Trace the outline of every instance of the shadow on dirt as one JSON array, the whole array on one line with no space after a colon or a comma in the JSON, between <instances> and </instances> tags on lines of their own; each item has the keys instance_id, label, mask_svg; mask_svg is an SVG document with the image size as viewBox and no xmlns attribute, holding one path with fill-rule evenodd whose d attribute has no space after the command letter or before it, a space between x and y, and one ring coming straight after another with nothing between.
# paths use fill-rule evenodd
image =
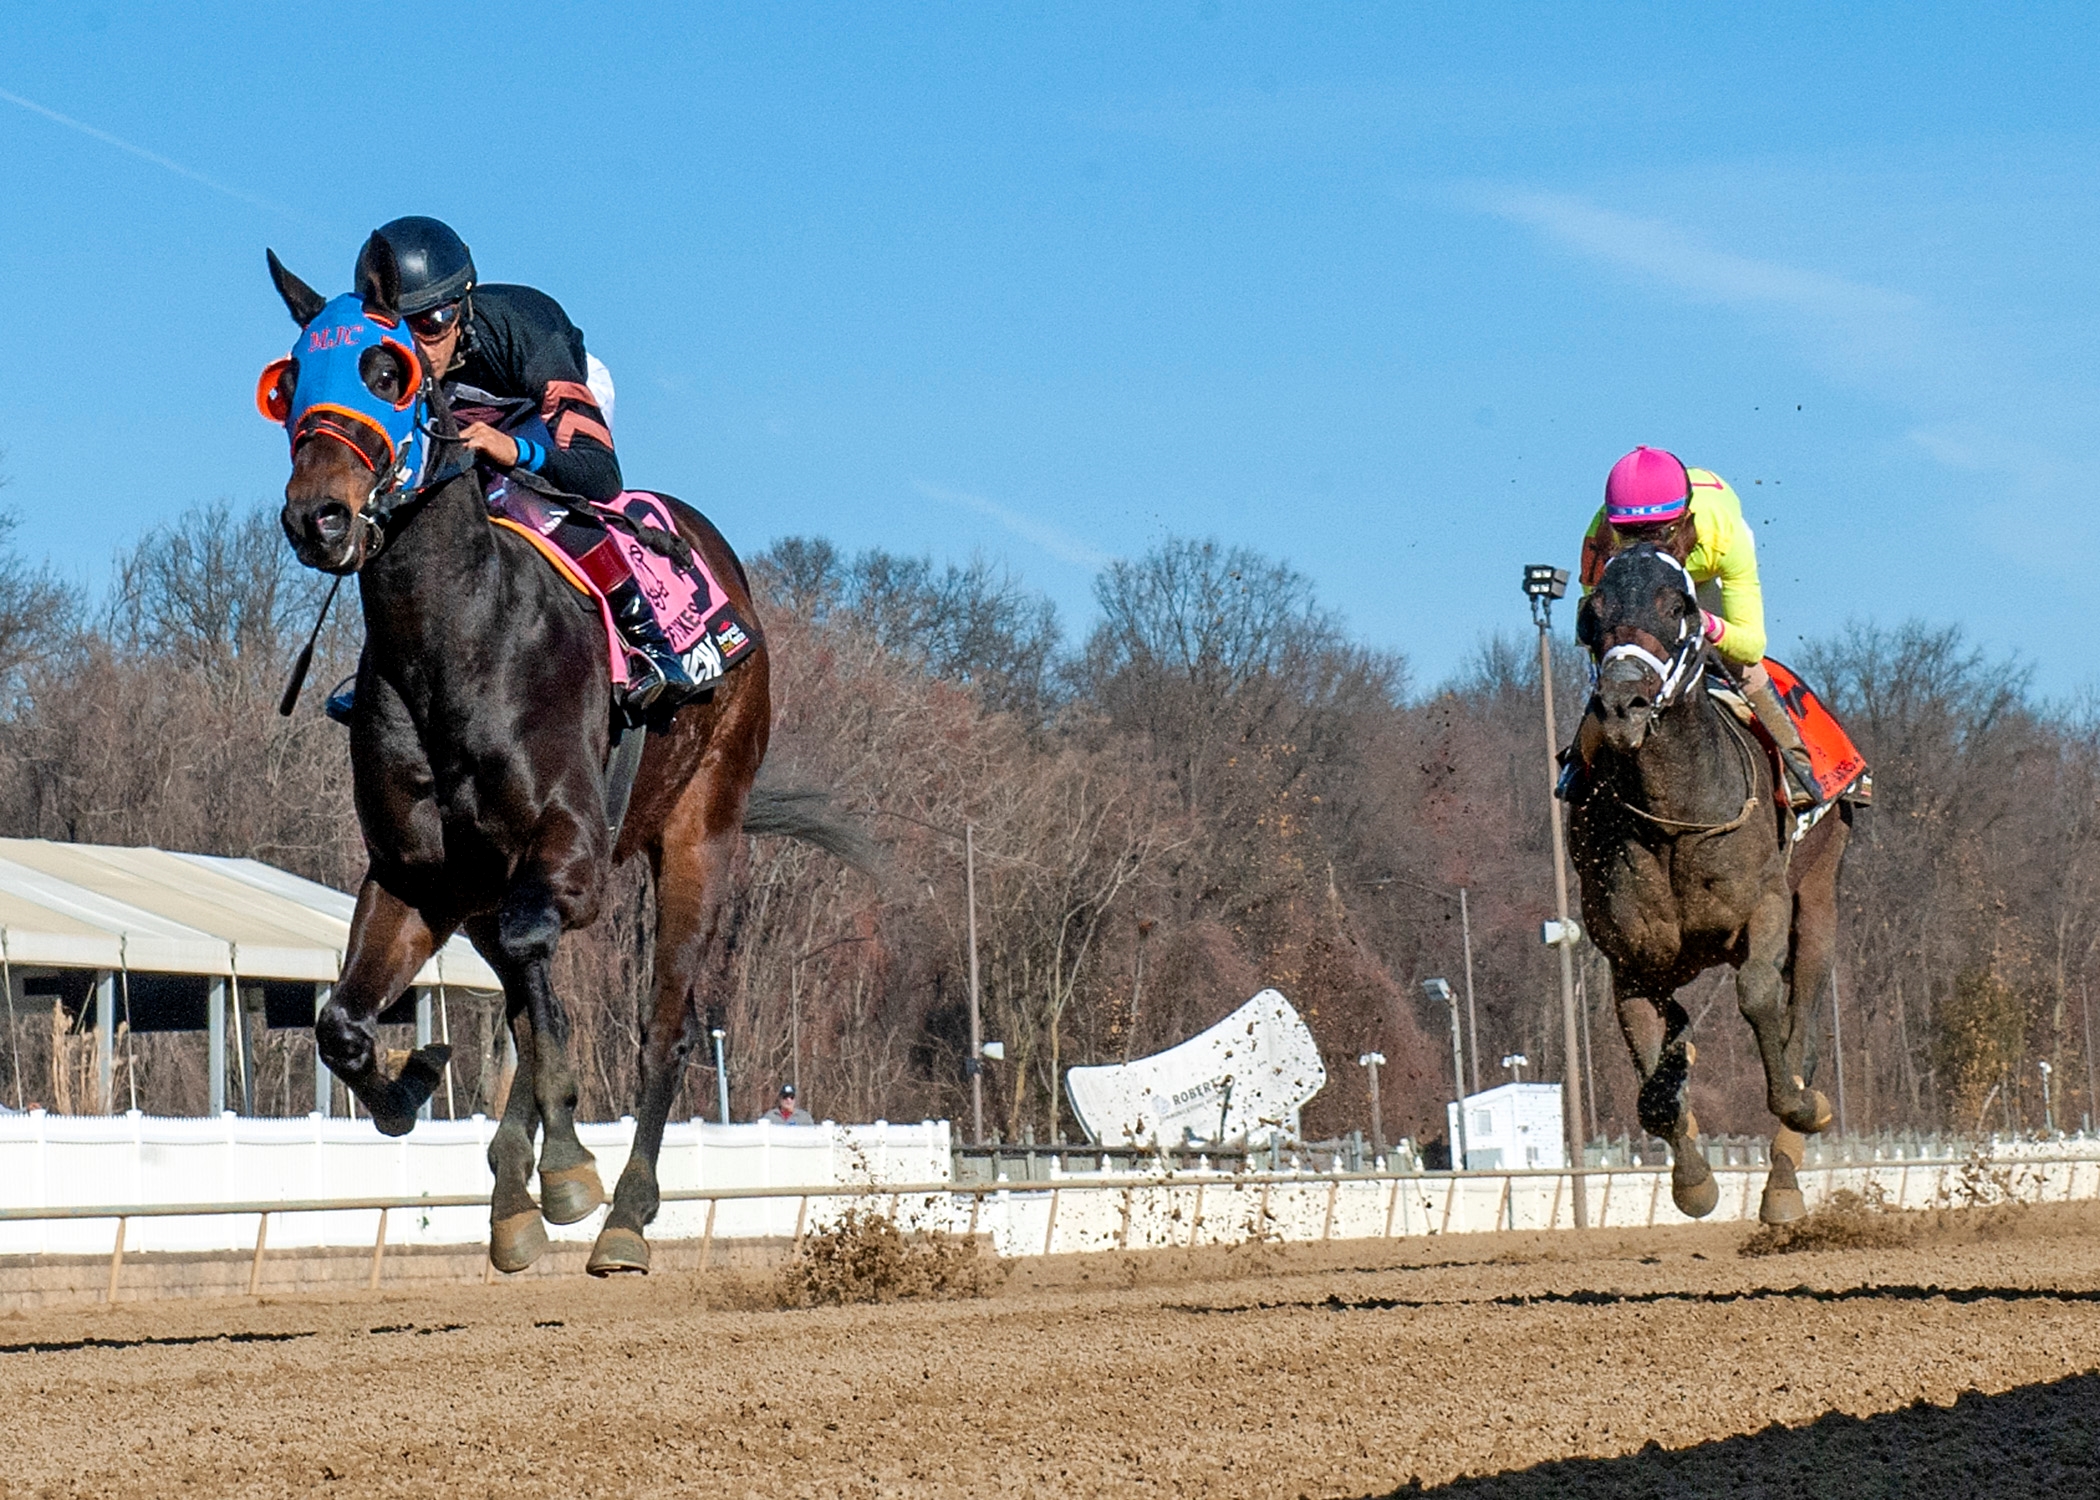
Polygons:
<instances>
[{"instance_id":1,"label":"shadow on dirt","mask_svg":"<svg viewBox=\"0 0 2100 1500\"><path fill-rule=\"evenodd\" d=\"M2023 1387L1995 1396L1964 1392L1950 1408L1924 1404L1864 1418L1832 1413L1801 1429L1777 1427L1672 1452L1654 1445L1622 1458L1557 1460L1519 1471L1425 1487L1412 1482L1375 1500L1424 1495L1485 1500L1760 1500L1881 1500L1881 1496L1921 1500L1988 1495L2018 1496L2023 1500L2086 1500L2094 1494L2100 1463L2100 1372L2090 1372L2046 1384Z\"/></svg>"},{"instance_id":2,"label":"shadow on dirt","mask_svg":"<svg viewBox=\"0 0 2100 1500\"><path fill-rule=\"evenodd\" d=\"M1283 1310L1323 1310L1341 1312L1416 1310L1468 1306L1529 1307L1555 1305L1586 1307L1607 1307L1677 1303L1722 1304L1776 1300L1792 1300L1828 1303L1943 1300L1953 1304L2044 1302L2071 1304L2100 1302L2100 1289L2071 1290L2043 1287L1942 1287L1929 1285L1889 1284L1826 1289L1803 1285L1787 1288L1762 1287L1735 1291L1688 1292L1678 1291L1626 1292L1590 1290L1507 1295L1490 1298L1411 1299L1384 1297L1345 1299L1332 1293L1324 1299L1226 1304L1169 1303L1164 1310L1192 1315L1222 1315Z\"/></svg>"}]
</instances>

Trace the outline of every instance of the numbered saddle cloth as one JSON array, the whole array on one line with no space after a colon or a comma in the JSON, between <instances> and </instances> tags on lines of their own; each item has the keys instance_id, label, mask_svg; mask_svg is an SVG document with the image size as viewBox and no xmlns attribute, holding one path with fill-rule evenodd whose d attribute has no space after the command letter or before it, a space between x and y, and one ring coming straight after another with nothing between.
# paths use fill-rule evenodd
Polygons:
<instances>
[{"instance_id":1,"label":"numbered saddle cloth","mask_svg":"<svg viewBox=\"0 0 2100 1500\"><path fill-rule=\"evenodd\" d=\"M679 653L696 683L718 678L755 650L756 639L704 557L679 537L668 498L653 492L626 491L607 502L591 504L673 649ZM630 682L627 653L605 604L605 592L624 580L596 565L600 559L570 557L552 540L569 507L507 477L489 483L486 494L492 521L526 536L573 586L597 599L608 635L609 662L616 687Z\"/></svg>"}]
</instances>

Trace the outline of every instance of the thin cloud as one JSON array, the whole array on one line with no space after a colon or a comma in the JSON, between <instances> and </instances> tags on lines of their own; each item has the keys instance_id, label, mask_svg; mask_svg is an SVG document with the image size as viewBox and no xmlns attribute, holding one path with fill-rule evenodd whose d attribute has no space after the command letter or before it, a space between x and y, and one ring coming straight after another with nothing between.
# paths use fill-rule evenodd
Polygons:
<instances>
[{"instance_id":1,"label":"thin cloud","mask_svg":"<svg viewBox=\"0 0 2100 1500\"><path fill-rule=\"evenodd\" d=\"M1038 521L981 496L949 490L919 482L913 486L926 497L969 509L994 520L1013 533L1062 561L1095 570L1106 567L1113 559L1060 529Z\"/></svg>"},{"instance_id":2,"label":"thin cloud","mask_svg":"<svg viewBox=\"0 0 2100 1500\"><path fill-rule=\"evenodd\" d=\"M300 219L307 217L290 208L219 181L171 159L4 89L0 89L0 100L144 160L229 198L284 216Z\"/></svg>"}]
</instances>

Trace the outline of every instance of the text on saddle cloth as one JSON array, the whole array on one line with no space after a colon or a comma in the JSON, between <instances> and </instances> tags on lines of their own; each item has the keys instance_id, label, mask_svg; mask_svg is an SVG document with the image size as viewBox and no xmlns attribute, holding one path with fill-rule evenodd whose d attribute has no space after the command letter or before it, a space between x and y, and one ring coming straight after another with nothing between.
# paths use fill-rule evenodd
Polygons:
<instances>
[{"instance_id":1,"label":"text on saddle cloth","mask_svg":"<svg viewBox=\"0 0 2100 1500\"><path fill-rule=\"evenodd\" d=\"M1837 719L1793 670L1768 656L1763 663L1772 681L1776 696L1797 728L1809 757L1822 800L1827 802L1850 790L1867 772L1867 763Z\"/></svg>"},{"instance_id":2,"label":"text on saddle cloth","mask_svg":"<svg viewBox=\"0 0 2100 1500\"><path fill-rule=\"evenodd\" d=\"M625 563L673 650L679 652L696 682L721 676L755 650L755 639L704 557L696 550L680 545L678 558L657 550L635 534L636 527L678 537L668 503L655 493L630 491L591 506L607 523L607 538ZM550 540L567 512L563 506L506 479L490 483L486 495L491 516L529 533L565 577L603 602L606 589L621 580L601 575L593 560L563 556ZM615 682L627 681L624 654L615 632L610 647L619 662Z\"/></svg>"}]
</instances>

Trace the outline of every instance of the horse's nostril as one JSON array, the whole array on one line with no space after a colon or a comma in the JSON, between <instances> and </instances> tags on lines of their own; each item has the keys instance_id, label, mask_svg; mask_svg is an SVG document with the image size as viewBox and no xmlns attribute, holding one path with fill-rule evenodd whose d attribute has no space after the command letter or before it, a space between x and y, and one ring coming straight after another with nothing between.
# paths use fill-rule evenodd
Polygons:
<instances>
[{"instance_id":1,"label":"horse's nostril","mask_svg":"<svg viewBox=\"0 0 2100 1500\"><path fill-rule=\"evenodd\" d=\"M349 531L352 517L348 507L339 502L328 502L314 512L312 524L317 537L324 542L332 544L343 539Z\"/></svg>"}]
</instances>

